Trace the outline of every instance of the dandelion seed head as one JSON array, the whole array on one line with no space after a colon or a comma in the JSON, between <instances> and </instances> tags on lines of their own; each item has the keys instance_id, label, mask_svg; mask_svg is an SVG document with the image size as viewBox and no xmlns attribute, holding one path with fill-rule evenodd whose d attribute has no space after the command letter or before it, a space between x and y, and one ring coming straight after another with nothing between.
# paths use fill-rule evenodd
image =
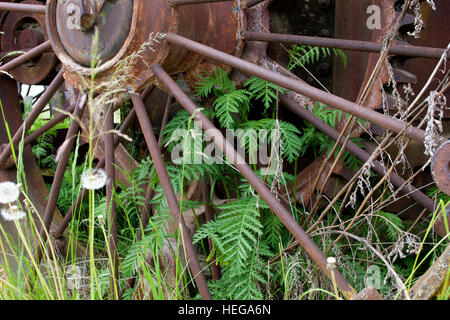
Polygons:
<instances>
[{"instance_id":1,"label":"dandelion seed head","mask_svg":"<svg viewBox=\"0 0 450 320\"><path fill-rule=\"evenodd\" d=\"M15 183L9 181L0 183L0 203L3 204L8 204L15 201L19 198L20 193L19 189Z\"/></svg>"},{"instance_id":2,"label":"dandelion seed head","mask_svg":"<svg viewBox=\"0 0 450 320\"><path fill-rule=\"evenodd\" d=\"M12 221L24 219L26 217L26 213L18 208L17 206L12 206L9 208L4 208L1 210L1 214L4 220L7 221Z\"/></svg>"},{"instance_id":3,"label":"dandelion seed head","mask_svg":"<svg viewBox=\"0 0 450 320\"><path fill-rule=\"evenodd\" d=\"M81 178L81 181L83 188L90 190L97 190L103 188L106 184L107 180L107 176L105 171L101 169L95 169L91 170L88 170L84 172Z\"/></svg>"},{"instance_id":4,"label":"dandelion seed head","mask_svg":"<svg viewBox=\"0 0 450 320\"><path fill-rule=\"evenodd\" d=\"M99 224L103 226L104 224L104 216L103 215L99 215L98 218Z\"/></svg>"}]
</instances>

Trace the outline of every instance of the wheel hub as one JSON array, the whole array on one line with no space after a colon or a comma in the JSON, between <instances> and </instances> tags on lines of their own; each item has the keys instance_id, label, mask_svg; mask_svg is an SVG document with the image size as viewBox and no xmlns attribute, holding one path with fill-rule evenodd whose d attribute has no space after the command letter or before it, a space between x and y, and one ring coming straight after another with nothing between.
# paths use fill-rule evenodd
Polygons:
<instances>
[{"instance_id":1,"label":"wheel hub","mask_svg":"<svg viewBox=\"0 0 450 320\"><path fill-rule=\"evenodd\" d=\"M65 78L73 86L78 87L83 83L80 77L95 74L97 81L108 81L115 72L118 62L139 52L140 58L134 61L134 71L129 75L130 81L127 85L132 86L137 92L153 78L148 66L156 62L163 66L170 73L184 72L188 84L195 84L201 71L211 71L212 64L203 60L203 58L184 49L172 46L160 41L140 52L150 36L160 32L173 32L233 55L241 56L243 42L238 35L245 28L244 13L236 2L223 2L175 7L171 7L167 0L107 0L103 1L85 0L48 0L47 5L47 23L49 39L56 54L66 68ZM101 66L91 67L95 29L98 29L97 56L101 61Z\"/></svg>"},{"instance_id":2,"label":"wheel hub","mask_svg":"<svg viewBox=\"0 0 450 320\"><path fill-rule=\"evenodd\" d=\"M83 29L82 17L87 15L83 10L83 6L80 6L80 0L68 0L64 1L59 1L56 6L56 20L57 32L64 49L71 58L76 62L86 67L90 67L92 58L93 47L95 32L94 27L87 30ZM133 15L133 0L116 0L114 1L106 1L102 9L98 13L90 15L94 18L93 26L96 26L98 31L98 40L96 47L98 58L102 61L107 61L111 59L119 52L130 32ZM94 8L97 3L93 2Z\"/></svg>"}]
</instances>

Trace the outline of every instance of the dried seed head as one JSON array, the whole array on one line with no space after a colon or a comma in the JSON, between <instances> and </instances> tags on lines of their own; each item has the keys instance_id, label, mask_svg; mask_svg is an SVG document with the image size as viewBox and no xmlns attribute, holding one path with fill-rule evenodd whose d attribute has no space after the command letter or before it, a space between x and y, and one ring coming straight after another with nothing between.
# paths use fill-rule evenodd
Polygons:
<instances>
[{"instance_id":1,"label":"dried seed head","mask_svg":"<svg viewBox=\"0 0 450 320\"><path fill-rule=\"evenodd\" d=\"M105 222L104 220L104 216L102 215L100 215L97 217L100 225L103 226Z\"/></svg>"},{"instance_id":2,"label":"dried seed head","mask_svg":"<svg viewBox=\"0 0 450 320\"><path fill-rule=\"evenodd\" d=\"M334 270L336 267L336 258L332 257L328 257L327 260L327 269L332 270Z\"/></svg>"},{"instance_id":3,"label":"dried seed head","mask_svg":"<svg viewBox=\"0 0 450 320\"><path fill-rule=\"evenodd\" d=\"M19 189L15 183L7 181L8 182L4 182L0 183L0 203L3 204L8 204L18 200L20 193Z\"/></svg>"},{"instance_id":4,"label":"dried seed head","mask_svg":"<svg viewBox=\"0 0 450 320\"><path fill-rule=\"evenodd\" d=\"M11 221L20 220L26 217L26 213L18 208L17 206L12 206L9 208L5 208L1 210L1 214L4 220L7 221Z\"/></svg>"},{"instance_id":5,"label":"dried seed head","mask_svg":"<svg viewBox=\"0 0 450 320\"><path fill-rule=\"evenodd\" d=\"M336 262L336 258L332 257L328 257L327 259L327 263L331 265L332 264L334 264L335 266Z\"/></svg>"},{"instance_id":6,"label":"dried seed head","mask_svg":"<svg viewBox=\"0 0 450 320\"><path fill-rule=\"evenodd\" d=\"M107 180L107 176L105 171L101 169L95 169L91 170L88 170L84 172L81 178L81 181L83 188L90 190L97 190L103 188L106 184Z\"/></svg>"}]
</instances>

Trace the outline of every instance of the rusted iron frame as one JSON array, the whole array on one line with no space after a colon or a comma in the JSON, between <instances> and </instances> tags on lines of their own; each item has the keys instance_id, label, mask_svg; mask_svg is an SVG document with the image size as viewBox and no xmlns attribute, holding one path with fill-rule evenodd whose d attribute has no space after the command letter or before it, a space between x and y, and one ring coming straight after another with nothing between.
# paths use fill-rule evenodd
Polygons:
<instances>
[{"instance_id":1,"label":"rusted iron frame","mask_svg":"<svg viewBox=\"0 0 450 320\"><path fill-rule=\"evenodd\" d=\"M114 131L114 106L111 104L106 104L104 112L105 116L104 121L105 121L104 130L104 140L105 150L104 154L105 164L105 169L107 177L106 188L107 210L106 212L108 229L110 273L111 293L111 298L115 297L115 289L117 289L118 298L120 289L119 282L119 257L117 244L118 242L116 205L114 200L115 180L115 169L114 165L115 159L114 150L115 150L113 129Z\"/></svg>"},{"instance_id":2,"label":"rusted iron frame","mask_svg":"<svg viewBox=\"0 0 450 320\"><path fill-rule=\"evenodd\" d=\"M67 212L59 226L55 229L54 236L56 238L60 238L63 234L72 218L73 214L80 205L84 198L88 194L88 190L83 188L78 195L76 199L72 204L68 212ZM130 128L132 124L135 119L136 115L134 107L129 113L119 129L119 133L123 134ZM105 156L103 155L97 164L95 169L103 168L105 165ZM119 135L114 137L114 149L117 147L121 139Z\"/></svg>"},{"instance_id":3,"label":"rusted iron frame","mask_svg":"<svg viewBox=\"0 0 450 320\"><path fill-rule=\"evenodd\" d=\"M278 34L262 32L243 32L242 37L249 41L253 41L276 42L293 44L306 45L355 51L379 53L383 50L383 44L375 42L341 39L317 37L283 34ZM445 49L439 48L435 48L407 45L393 44L390 53L396 55L412 57L430 58L435 59L440 59L445 51ZM450 58L450 52L447 57Z\"/></svg>"},{"instance_id":4,"label":"rusted iron frame","mask_svg":"<svg viewBox=\"0 0 450 320\"><path fill-rule=\"evenodd\" d=\"M299 106L296 102L284 95L280 95L280 102L288 109L310 123L320 131L324 133L336 142L340 138L340 133L320 119L313 113L305 108ZM403 187L402 191L406 193L425 208L431 212L434 212L434 201L427 196L422 192L410 184ZM349 141L345 147L348 151L357 157L357 158L365 163L370 159L371 155L356 144L351 141ZM389 170L377 160L374 160L372 169L379 175L383 175ZM406 180L394 173L390 174L390 181L397 187L402 187ZM342 145L344 143L345 139L343 137L338 143Z\"/></svg>"},{"instance_id":5,"label":"rusted iron frame","mask_svg":"<svg viewBox=\"0 0 450 320\"><path fill-rule=\"evenodd\" d=\"M39 14L45 14L46 12L46 6L44 5L29 4L15 3L0 2L0 11L6 11L21 12Z\"/></svg>"},{"instance_id":6,"label":"rusted iron frame","mask_svg":"<svg viewBox=\"0 0 450 320\"><path fill-rule=\"evenodd\" d=\"M55 78L49 86L44 93L34 105L31 111L20 127L14 135L12 139L12 146L10 142L7 147L0 156L0 167L2 167L8 159L12 153L12 148L16 149L22 137L23 130L28 131L48 103L64 81L63 74L65 69L62 69Z\"/></svg>"},{"instance_id":7,"label":"rusted iron frame","mask_svg":"<svg viewBox=\"0 0 450 320\"><path fill-rule=\"evenodd\" d=\"M325 255L300 226L286 208L277 199L267 187L258 177L255 173L222 134L201 111L199 111L195 105L190 99L177 85L163 69L158 65L154 65L150 68L156 76L166 87L182 106L201 124L203 129L215 144L225 153L227 157L252 186L255 190L277 216L284 225L299 242L311 258L316 262L319 267L327 276L331 278L330 272L327 268L327 259ZM336 284L346 298L350 299L354 295L355 291L348 283L340 272L335 271Z\"/></svg>"},{"instance_id":8,"label":"rusted iron frame","mask_svg":"<svg viewBox=\"0 0 450 320\"><path fill-rule=\"evenodd\" d=\"M61 148L65 148L61 151L58 162L47 203L45 210L42 224L39 231L42 243L45 244L47 238L47 234L49 231L56 207L57 200L60 192L61 187L68 161L80 127L80 119L86 104L86 96L79 96L79 101L77 101L73 115L74 118L71 122L67 132L65 141ZM38 245L37 247L36 258L37 263L39 264L42 258L43 252Z\"/></svg>"},{"instance_id":9,"label":"rusted iron frame","mask_svg":"<svg viewBox=\"0 0 450 320\"><path fill-rule=\"evenodd\" d=\"M239 70L244 73L256 76L303 95L332 107L379 125L385 128L398 133L404 130L406 136L412 139L423 143L425 139L425 131L411 126L404 122L366 108L337 96L323 91L301 82L295 80L241 59L183 37L172 33L167 33L164 39L170 43L177 45L221 63L223 63Z\"/></svg>"},{"instance_id":10,"label":"rusted iron frame","mask_svg":"<svg viewBox=\"0 0 450 320\"><path fill-rule=\"evenodd\" d=\"M214 210L211 205L210 192L211 188L209 182L209 176L205 175L202 182L202 199L205 205L205 219L207 224L210 221L214 220ZM219 280L221 275L219 266L216 262L216 255L214 254L211 259L211 264L212 280L215 281ZM213 250L213 244L212 240L208 238L209 253Z\"/></svg>"},{"instance_id":11,"label":"rusted iron frame","mask_svg":"<svg viewBox=\"0 0 450 320\"><path fill-rule=\"evenodd\" d=\"M169 2L170 6L175 7L184 5L201 4L219 2L225 2L234 1L232 0L169 0Z\"/></svg>"},{"instance_id":12,"label":"rusted iron frame","mask_svg":"<svg viewBox=\"0 0 450 320\"><path fill-rule=\"evenodd\" d=\"M202 299L207 300L212 300L211 295L198 258L197 254L193 245L191 236L187 228L179 206L178 200L176 196L168 174L149 118L144 105L140 96L136 94L131 94L131 96L137 115L140 124L157 174L162 187L170 210L174 220L174 228L180 228L183 245L187 255L189 266Z\"/></svg>"},{"instance_id":13,"label":"rusted iron frame","mask_svg":"<svg viewBox=\"0 0 450 320\"><path fill-rule=\"evenodd\" d=\"M19 66L27 62L52 49L51 44L49 40L47 40L34 48L29 50L0 67L0 71L3 72L7 72L18 67Z\"/></svg>"}]
</instances>

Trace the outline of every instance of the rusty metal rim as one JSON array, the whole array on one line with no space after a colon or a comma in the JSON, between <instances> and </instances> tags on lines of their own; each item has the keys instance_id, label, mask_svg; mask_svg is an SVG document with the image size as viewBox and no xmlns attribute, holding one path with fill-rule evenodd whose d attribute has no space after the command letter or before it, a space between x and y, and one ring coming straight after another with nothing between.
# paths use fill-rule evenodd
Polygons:
<instances>
[{"instance_id":1,"label":"rusty metal rim","mask_svg":"<svg viewBox=\"0 0 450 320\"><path fill-rule=\"evenodd\" d=\"M137 26L137 19L140 7L142 6L142 0L137 0L133 1L133 13L130 32L121 48L113 58L96 68L89 68L81 65L68 55L64 49L57 32L55 16L50 13L56 10L56 4L59 0L48 0L46 4L46 19L48 36L54 51L57 56L65 66L68 71L72 71L82 75L89 76L93 74L101 73L111 68L120 61L129 47L135 35Z\"/></svg>"}]
</instances>

